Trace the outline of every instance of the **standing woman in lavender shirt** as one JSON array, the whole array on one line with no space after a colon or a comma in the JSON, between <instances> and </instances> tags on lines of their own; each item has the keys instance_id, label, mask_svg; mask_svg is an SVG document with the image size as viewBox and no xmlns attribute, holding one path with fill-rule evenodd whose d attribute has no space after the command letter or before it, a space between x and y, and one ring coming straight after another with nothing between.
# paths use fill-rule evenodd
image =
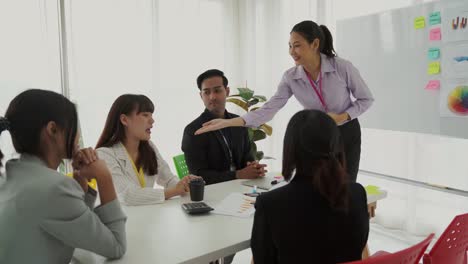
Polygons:
<instances>
[{"instance_id":1,"label":"standing woman in lavender shirt","mask_svg":"<svg viewBox=\"0 0 468 264\"><path fill-rule=\"evenodd\" d=\"M342 136L345 150L347 171L351 181L355 182L359 168L361 145L361 129L357 117L364 113L372 104L374 100L372 94L356 68L348 61L336 56L333 46L333 38L325 25L318 26L314 21L302 21L294 26L290 33L289 48L289 53L294 60L296 65L285 72L274 96L258 110L248 113L241 117L230 119L214 119L207 123L195 133L199 134L232 126L238 126L257 127L273 118L276 113L284 106L293 94L305 109L314 109L323 111L333 118L338 125ZM355 100L350 99L352 94Z\"/></svg>"}]
</instances>

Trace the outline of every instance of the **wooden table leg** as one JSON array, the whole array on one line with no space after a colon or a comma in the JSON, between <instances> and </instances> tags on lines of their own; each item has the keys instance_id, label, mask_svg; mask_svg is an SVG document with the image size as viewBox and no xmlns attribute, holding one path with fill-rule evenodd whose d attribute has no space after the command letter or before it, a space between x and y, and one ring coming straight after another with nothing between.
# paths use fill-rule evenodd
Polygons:
<instances>
[{"instance_id":1,"label":"wooden table leg","mask_svg":"<svg viewBox=\"0 0 468 264\"><path fill-rule=\"evenodd\" d=\"M369 218L371 218L375 217L375 211L377 207L377 202L373 202L373 203L368 204L368 208Z\"/></svg>"}]
</instances>

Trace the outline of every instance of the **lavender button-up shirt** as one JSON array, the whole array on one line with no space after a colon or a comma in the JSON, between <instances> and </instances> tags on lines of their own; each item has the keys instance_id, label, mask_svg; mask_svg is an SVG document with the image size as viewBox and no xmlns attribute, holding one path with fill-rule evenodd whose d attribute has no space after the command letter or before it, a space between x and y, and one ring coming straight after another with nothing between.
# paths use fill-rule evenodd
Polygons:
<instances>
[{"instance_id":1,"label":"lavender button-up shirt","mask_svg":"<svg viewBox=\"0 0 468 264\"><path fill-rule=\"evenodd\" d=\"M329 112L338 113L347 112L352 119L356 118L367 110L372 104L374 99L368 87L360 75L358 70L348 61L338 57L330 58L321 53L322 87L322 91L325 102ZM285 72L274 96L259 109L248 113L242 116L248 127L257 127L271 120L274 116L287 102L293 94L305 109L313 109L325 111L317 95L309 81L304 69L302 66L296 66L289 69ZM350 96L351 94L356 100L352 100Z\"/></svg>"}]
</instances>

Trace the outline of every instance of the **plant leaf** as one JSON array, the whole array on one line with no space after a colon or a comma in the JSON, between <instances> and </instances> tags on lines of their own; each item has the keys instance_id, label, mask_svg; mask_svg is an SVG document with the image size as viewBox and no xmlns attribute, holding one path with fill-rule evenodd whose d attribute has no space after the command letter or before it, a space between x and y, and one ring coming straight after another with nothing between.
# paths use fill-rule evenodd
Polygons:
<instances>
[{"instance_id":1,"label":"plant leaf","mask_svg":"<svg viewBox=\"0 0 468 264\"><path fill-rule=\"evenodd\" d=\"M249 110L250 112L253 111L254 111L260 108L261 107L254 107Z\"/></svg>"},{"instance_id":2,"label":"plant leaf","mask_svg":"<svg viewBox=\"0 0 468 264\"><path fill-rule=\"evenodd\" d=\"M260 126L259 129L263 130L268 136L271 136L273 131L272 127L266 124L264 124Z\"/></svg>"},{"instance_id":3,"label":"plant leaf","mask_svg":"<svg viewBox=\"0 0 468 264\"><path fill-rule=\"evenodd\" d=\"M252 89L246 88L237 88L239 92L239 94L244 100L248 101L253 97L254 91L250 90Z\"/></svg>"},{"instance_id":4,"label":"plant leaf","mask_svg":"<svg viewBox=\"0 0 468 264\"><path fill-rule=\"evenodd\" d=\"M260 95L256 95L252 97L255 98L259 100L261 102L266 102L267 100L268 99L264 96Z\"/></svg>"},{"instance_id":5,"label":"plant leaf","mask_svg":"<svg viewBox=\"0 0 468 264\"><path fill-rule=\"evenodd\" d=\"M253 132L253 138L252 136L253 141L258 141L266 138L266 133L263 131L259 129L254 129Z\"/></svg>"},{"instance_id":6,"label":"plant leaf","mask_svg":"<svg viewBox=\"0 0 468 264\"><path fill-rule=\"evenodd\" d=\"M247 113L248 111L248 104L242 100L235 98L229 98L225 101L233 103L244 109Z\"/></svg>"},{"instance_id":7,"label":"plant leaf","mask_svg":"<svg viewBox=\"0 0 468 264\"><path fill-rule=\"evenodd\" d=\"M264 152L262 151L257 151L256 156L256 160L260 161L264 156Z\"/></svg>"},{"instance_id":8,"label":"plant leaf","mask_svg":"<svg viewBox=\"0 0 468 264\"><path fill-rule=\"evenodd\" d=\"M252 141L253 141L254 133L254 129L252 128L248 128L248 132L249 140Z\"/></svg>"},{"instance_id":9,"label":"plant leaf","mask_svg":"<svg viewBox=\"0 0 468 264\"><path fill-rule=\"evenodd\" d=\"M251 156L255 158L256 156L257 151L257 147L255 143L255 142L252 141L251 144L251 148L250 152Z\"/></svg>"},{"instance_id":10,"label":"plant leaf","mask_svg":"<svg viewBox=\"0 0 468 264\"><path fill-rule=\"evenodd\" d=\"M260 101L258 99L254 98L252 99L248 102L248 106L250 107L258 103Z\"/></svg>"},{"instance_id":11,"label":"plant leaf","mask_svg":"<svg viewBox=\"0 0 468 264\"><path fill-rule=\"evenodd\" d=\"M239 98L244 101L246 102L249 100L244 100L246 99L242 98L240 94L233 94L235 95L230 95L227 97L228 99L231 98Z\"/></svg>"}]
</instances>

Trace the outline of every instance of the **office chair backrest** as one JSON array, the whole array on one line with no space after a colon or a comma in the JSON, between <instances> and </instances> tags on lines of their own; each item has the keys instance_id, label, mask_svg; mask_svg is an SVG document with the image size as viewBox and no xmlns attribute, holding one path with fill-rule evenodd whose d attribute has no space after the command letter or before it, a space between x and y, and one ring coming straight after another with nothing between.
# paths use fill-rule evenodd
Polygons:
<instances>
[{"instance_id":1,"label":"office chair backrest","mask_svg":"<svg viewBox=\"0 0 468 264\"><path fill-rule=\"evenodd\" d=\"M423 263L426 264L463 264L467 263L468 237L468 213L456 216L449 225L437 241L429 253L423 256Z\"/></svg>"},{"instance_id":2,"label":"office chair backrest","mask_svg":"<svg viewBox=\"0 0 468 264\"><path fill-rule=\"evenodd\" d=\"M189 174L188 168L186 164L185 155L183 154L179 154L181 155L174 156L173 159L176 169L179 179L181 179Z\"/></svg>"},{"instance_id":3,"label":"office chair backrest","mask_svg":"<svg viewBox=\"0 0 468 264\"><path fill-rule=\"evenodd\" d=\"M433 232L425 239L421 242L415 245L400 251L394 253L390 253L384 252L382 253L378 252L375 254L364 260L358 261L348 262L344 264L418 264L421 258L431 241L434 236Z\"/></svg>"}]
</instances>

